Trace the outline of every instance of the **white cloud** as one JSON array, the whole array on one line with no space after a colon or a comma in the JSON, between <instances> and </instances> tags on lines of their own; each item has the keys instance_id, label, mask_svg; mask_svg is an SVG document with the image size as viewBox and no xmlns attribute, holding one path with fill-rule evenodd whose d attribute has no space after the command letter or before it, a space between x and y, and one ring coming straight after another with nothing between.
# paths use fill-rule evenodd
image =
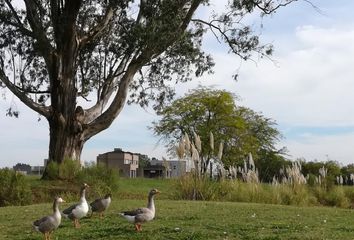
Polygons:
<instances>
[{"instance_id":1,"label":"white cloud","mask_svg":"<svg viewBox=\"0 0 354 240\"><path fill-rule=\"evenodd\" d=\"M312 27L299 27L293 35L297 38L288 41L288 45L297 45L301 47L285 54L272 56L278 64L263 59L258 65L251 62L241 64L239 81L236 83L231 80L231 76L235 71L239 63L238 59L233 56L220 54L215 57L217 63L214 76L208 76L207 83L211 85L215 84L237 93L244 99L243 104L264 113L280 122L286 124L306 126L354 126L354 111L350 111L354 96L351 91L354 87L354 82L351 78L354 74L354 45L344 44L354 42L354 29L349 30L327 29Z\"/></svg>"}]
</instances>

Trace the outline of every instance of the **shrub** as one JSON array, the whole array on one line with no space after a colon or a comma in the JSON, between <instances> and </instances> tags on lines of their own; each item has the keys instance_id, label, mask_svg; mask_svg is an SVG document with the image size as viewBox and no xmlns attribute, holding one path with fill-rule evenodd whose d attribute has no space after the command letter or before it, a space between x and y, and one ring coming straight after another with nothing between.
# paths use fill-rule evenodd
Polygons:
<instances>
[{"instance_id":1,"label":"shrub","mask_svg":"<svg viewBox=\"0 0 354 240\"><path fill-rule=\"evenodd\" d=\"M346 208L350 206L350 202L348 198L347 199L348 193L346 194L343 188L344 187L332 187L328 190L325 189L320 187L317 187L313 189L315 195L321 205L330 206L342 207Z\"/></svg>"},{"instance_id":2,"label":"shrub","mask_svg":"<svg viewBox=\"0 0 354 240\"><path fill-rule=\"evenodd\" d=\"M118 188L119 179L118 172L110 168L104 167L106 166L96 165L92 165L84 168L77 174L76 181L82 183L84 182L91 186L91 193L94 192L98 194L96 195L101 195L105 194L109 192L115 192Z\"/></svg>"},{"instance_id":3,"label":"shrub","mask_svg":"<svg viewBox=\"0 0 354 240\"><path fill-rule=\"evenodd\" d=\"M346 196L344 191L342 187L333 187L328 193L326 196L326 200L329 206L334 206L343 208L347 208L350 206L350 202L348 198Z\"/></svg>"},{"instance_id":4,"label":"shrub","mask_svg":"<svg viewBox=\"0 0 354 240\"><path fill-rule=\"evenodd\" d=\"M76 178L76 177L80 171L81 167L80 163L76 160L66 159L59 165L59 178L63 180L71 181L71 182L75 180Z\"/></svg>"},{"instance_id":5,"label":"shrub","mask_svg":"<svg viewBox=\"0 0 354 240\"><path fill-rule=\"evenodd\" d=\"M55 180L59 178L59 166L56 161L51 161L47 164L46 168L47 174L47 176L46 176L48 180Z\"/></svg>"},{"instance_id":6,"label":"shrub","mask_svg":"<svg viewBox=\"0 0 354 240\"><path fill-rule=\"evenodd\" d=\"M24 175L9 169L0 169L0 207L4 206L15 205L26 205L31 203L31 190L29 184L27 183Z\"/></svg>"},{"instance_id":7,"label":"shrub","mask_svg":"<svg viewBox=\"0 0 354 240\"><path fill-rule=\"evenodd\" d=\"M218 194L220 187L219 183L211 180L208 177L198 176L194 173L190 173L183 176L179 178L176 182L175 187L176 189L174 197L177 199L192 200L218 200L219 196Z\"/></svg>"},{"instance_id":8,"label":"shrub","mask_svg":"<svg viewBox=\"0 0 354 240\"><path fill-rule=\"evenodd\" d=\"M348 207L353 208L354 208L354 190L352 186L344 186L342 187L346 197L348 199L350 206Z\"/></svg>"},{"instance_id":9,"label":"shrub","mask_svg":"<svg viewBox=\"0 0 354 240\"><path fill-rule=\"evenodd\" d=\"M280 196L280 201L278 204L288 205L307 206L311 205L316 204L317 200L313 197L312 197L308 189L308 186L303 184L294 186L286 184L282 184L275 187L274 188L274 193L279 196Z\"/></svg>"}]
</instances>

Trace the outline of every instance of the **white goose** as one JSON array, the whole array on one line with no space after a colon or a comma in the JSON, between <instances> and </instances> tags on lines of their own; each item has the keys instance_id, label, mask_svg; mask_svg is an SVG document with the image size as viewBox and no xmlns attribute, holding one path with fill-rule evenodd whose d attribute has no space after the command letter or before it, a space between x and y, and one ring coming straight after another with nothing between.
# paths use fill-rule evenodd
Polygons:
<instances>
[{"instance_id":1,"label":"white goose","mask_svg":"<svg viewBox=\"0 0 354 240\"><path fill-rule=\"evenodd\" d=\"M86 216L89 210L89 207L85 197L85 195L86 189L89 187L85 182L81 188L80 195L80 199L79 203L73 205L66 209L62 212L64 216L74 221L74 224L75 228L79 228L80 226L79 219L80 219Z\"/></svg>"},{"instance_id":2,"label":"white goose","mask_svg":"<svg viewBox=\"0 0 354 240\"><path fill-rule=\"evenodd\" d=\"M156 189L152 189L149 193L148 198L148 203L146 208L140 208L130 211L125 211L120 213L120 215L127 219L130 222L134 223L136 231L140 231L142 230L141 225L142 223L153 220L155 216L155 212L154 195L155 195L161 192L160 191Z\"/></svg>"},{"instance_id":3,"label":"white goose","mask_svg":"<svg viewBox=\"0 0 354 240\"><path fill-rule=\"evenodd\" d=\"M46 240L50 240L50 234L56 229L57 229L61 222L61 215L59 209L59 204L63 202L65 202L61 197L57 197L54 201L53 206L53 214L42 218L33 222L33 227L35 230L40 232L44 234L44 239Z\"/></svg>"}]
</instances>

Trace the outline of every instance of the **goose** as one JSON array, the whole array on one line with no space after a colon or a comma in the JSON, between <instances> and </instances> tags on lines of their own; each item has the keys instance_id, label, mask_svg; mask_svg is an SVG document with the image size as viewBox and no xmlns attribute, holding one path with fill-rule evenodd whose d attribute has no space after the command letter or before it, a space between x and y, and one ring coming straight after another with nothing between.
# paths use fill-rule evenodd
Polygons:
<instances>
[{"instance_id":1,"label":"goose","mask_svg":"<svg viewBox=\"0 0 354 240\"><path fill-rule=\"evenodd\" d=\"M146 208L140 208L130 211L125 211L120 213L120 215L127 219L130 222L134 223L136 232L137 231L141 231L142 230L141 225L142 223L153 220L155 216L155 212L154 195L155 195L161 192L157 189L153 189L149 192L148 197L148 203Z\"/></svg>"},{"instance_id":2,"label":"goose","mask_svg":"<svg viewBox=\"0 0 354 240\"><path fill-rule=\"evenodd\" d=\"M81 188L80 195L81 197L79 203L73 205L66 209L62 212L64 216L74 221L74 224L75 228L80 228L80 225L79 220L87 215L89 208L88 204L86 200L85 195L86 189L89 187L85 182Z\"/></svg>"},{"instance_id":3,"label":"goose","mask_svg":"<svg viewBox=\"0 0 354 240\"><path fill-rule=\"evenodd\" d=\"M57 197L54 199L53 206L53 214L42 218L33 222L33 227L35 230L40 232L44 234L44 239L46 240L50 240L50 236L52 232L56 229L57 229L61 222L61 215L59 209L59 204L65 202L61 197Z\"/></svg>"},{"instance_id":4,"label":"goose","mask_svg":"<svg viewBox=\"0 0 354 240\"><path fill-rule=\"evenodd\" d=\"M92 217L93 212L97 212L101 218L102 216L103 218L103 212L110 206L111 200L111 193L107 194L102 198L97 199L90 203L92 213L91 215Z\"/></svg>"}]
</instances>

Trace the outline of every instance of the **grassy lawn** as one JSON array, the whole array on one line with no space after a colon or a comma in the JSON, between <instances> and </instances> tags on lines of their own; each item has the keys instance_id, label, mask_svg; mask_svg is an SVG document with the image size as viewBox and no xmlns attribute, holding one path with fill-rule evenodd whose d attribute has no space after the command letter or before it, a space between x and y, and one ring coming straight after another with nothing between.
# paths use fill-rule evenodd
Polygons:
<instances>
[{"instance_id":1,"label":"grassy lawn","mask_svg":"<svg viewBox=\"0 0 354 240\"><path fill-rule=\"evenodd\" d=\"M66 219L62 219L62 225L53 233L52 240L126 239L155 240L182 240L205 239L242 240L298 239L304 240L308 239L321 240L343 239L354 240L354 210L337 208L321 207L302 207L232 202L218 202L176 201L173 194L175 190L175 180L143 179L128 179L120 178L118 191L113 193L113 202L104 219L100 219L96 217L81 219L81 229L74 229L72 223ZM34 220L51 213L51 203L43 203L26 206L16 207L6 207L0 208L0 239L32 240L44 238L41 234L33 231L31 225ZM61 181L41 181L36 177L29 177L28 181L34 190L33 194L38 195L37 199L49 199L59 193L63 198L69 202L62 205L61 210L70 205L79 198L77 193L79 185ZM142 226L144 231L138 233L134 231L134 226L118 215L120 211L127 210L146 205L147 192L152 188L158 188L163 193L156 197L157 215L155 220ZM88 199L93 200L98 194L88 190ZM69 188L72 192L66 192Z\"/></svg>"},{"instance_id":2,"label":"grassy lawn","mask_svg":"<svg viewBox=\"0 0 354 240\"><path fill-rule=\"evenodd\" d=\"M72 224L68 219L63 219L62 224L53 235L52 239L132 239L150 240L167 239L175 240L182 239L272 239L354 239L354 214L353 210L319 207L309 207L305 208L297 207L273 205L239 203L221 202L204 202L182 201L162 200L163 193L156 197L157 215L155 220L143 225L143 231L138 233L134 231L133 225L127 222L117 214L119 211L146 205L145 200L114 199L110 208L102 220L96 217L81 219L81 229L74 229ZM42 235L31 230L32 221L51 212L51 204L47 203L27 206L0 208L0 239L32 240L37 239L42 239ZM65 203L61 208L67 207L71 203Z\"/></svg>"}]
</instances>

